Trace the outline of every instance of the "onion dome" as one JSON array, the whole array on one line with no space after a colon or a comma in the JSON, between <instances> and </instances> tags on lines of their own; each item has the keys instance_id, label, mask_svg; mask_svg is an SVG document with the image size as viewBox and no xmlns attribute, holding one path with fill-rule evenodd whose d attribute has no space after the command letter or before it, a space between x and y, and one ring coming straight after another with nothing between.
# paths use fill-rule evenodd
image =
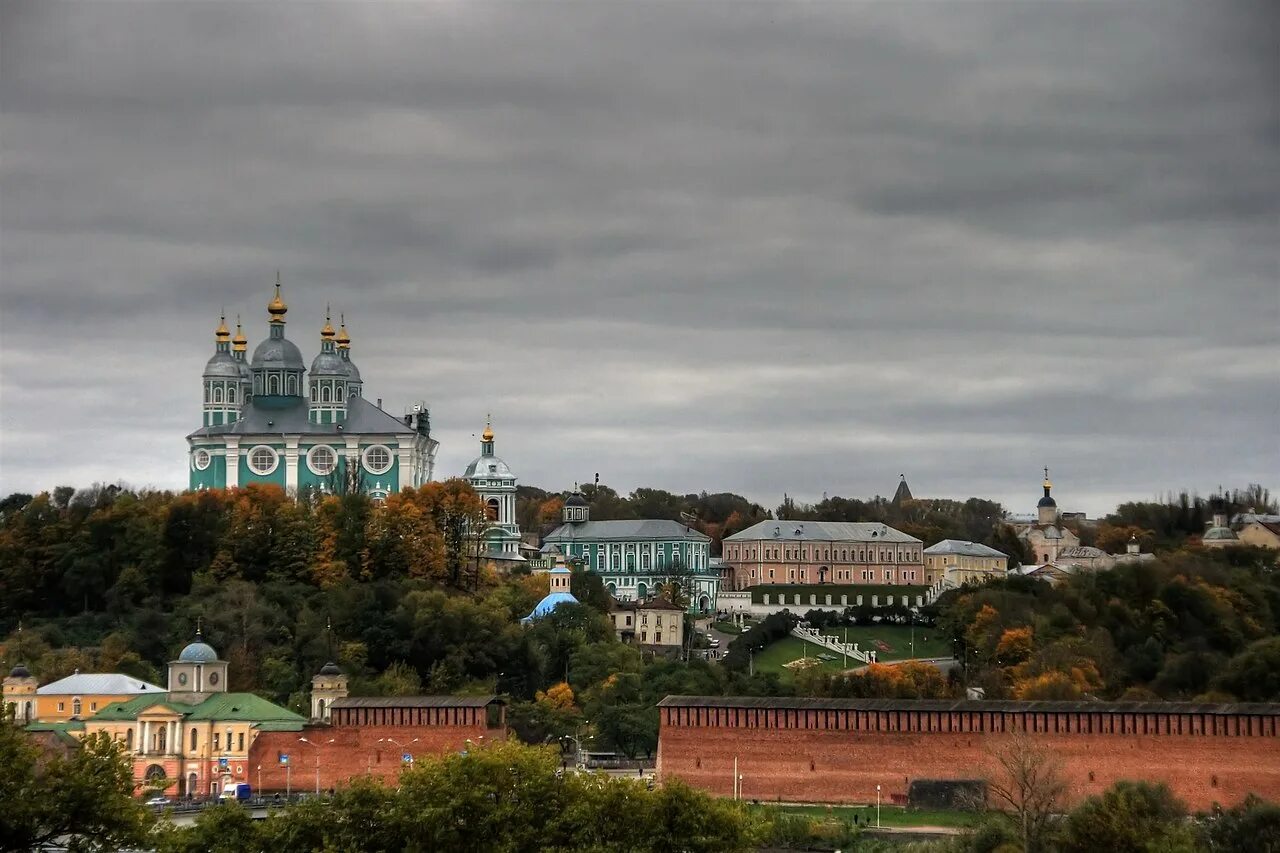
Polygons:
<instances>
[{"instance_id":1,"label":"onion dome","mask_svg":"<svg viewBox=\"0 0 1280 853\"><path fill-rule=\"evenodd\" d=\"M284 317L287 312L287 305L283 300L281 294L281 285L279 272L278 270L274 296L266 308L271 316L270 322L283 324L285 321Z\"/></svg>"},{"instance_id":2,"label":"onion dome","mask_svg":"<svg viewBox=\"0 0 1280 853\"><path fill-rule=\"evenodd\" d=\"M331 339L335 337L335 331L331 324L331 318L327 307L326 312L326 322L320 333L322 341Z\"/></svg>"},{"instance_id":3,"label":"onion dome","mask_svg":"<svg viewBox=\"0 0 1280 853\"><path fill-rule=\"evenodd\" d=\"M1057 507L1056 501L1051 495L1052 484L1048 477L1048 470L1046 467L1045 472L1045 478L1043 483L1044 495L1038 502L1037 506L1042 508Z\"/></svg>"},{"instance_id":4,"label":"onion dome","mask_svg":"<svg viewBox=\"0 0 1280 853\"><path fill-rule=\"evenodd\" d=\"M343 315L340 319L340 327L337 333L336 340L338 348L343 349L349 348L351 341L350 337L345 327L345 319Z\"/></svg>"},{"instance_id":5,"label":"onion dome","mask_svg":"<svg viewBox=\"0 0 1280 853\"><path fill-rule=\"evenodd\" d=\"M9 673L9 677L14 678L31 678L31 673L23 663L17 663Z\"/></svg>"},{"instance_id":6,"label":"onion dome","mask_svg":"<svg viewBox=\"0 0 1280 853\"><path fill-rule=\"evenodd\" d=\"M334 351L322 351L314 359L310 368L310 374L311 378L326 377L346 378L348 374L348 364Z\"/></svg>"},{"instance_id":7,"label":"onion dome","mask_svg":"<svg viewBox=\"0 0 1280 853\"><path fill-rule=\"evenodd\" d=\"M342 675L342 671L340 669L334 662L331 661L324 664L318 672L318 675L332 676L337 675Z\"/></svg>"},{"instance_id":8,"label":"onion dome","mask_svg":"<svg viewBox=\"0 0 1280 853\"><path fill-rule=\"evenodd\" d=\"M483 442L494 442L494 434L491 426L491 422L487 417L486 422L486 427L481 437Z\"/></svg>"},{"instance_id":9,"label":"onion dome","mask_svg":"<svg viewBox=\"0 0 1280 853\"><path fill-rule=\"evenodd\" d=\"M232 339L232 345L233 351L240 352L245 352L247 348L247 339L243 332L239 317L237 317L237 327L235 336Z\"/></svg>"},{"instance_id":10,"label":"onion dome","mask_svg":"<svg viewBox=\"0 0 1280 853\"><path fill-rule=\"evenodd\" d=\"M201 634L198 630L195 641L184 647L179 656L178 660L184 662L195 662L200 663L215 662L219 659L213 647L203 641Z\"/></svg>"},{"instance_id":11,"label":"onion dome","mask_svg":"<svg viewBox=\"0 0 1280 853\"><path fill-rule=\"evenodd\" d=\"M226 325L224 314L219 326L215 331L216 342L214 354L207 363L202 377L208 379L231 378L239 378L241 372L238 364L231 354L229 341L230 333Z\"/></svg>"},{"instance_id":12,"label":"onion dome","mask_svg":"<svg viewBox=\"0 0 1280 853\"><path fill-rule=\"evenodd\" d=\"M224 341L228 339L230 335L226 322L225 313L221 317L220 324L215 331L216 340L220 341Z\"/></svg>"},{"instance_id":13,"label":"onion dome","mask_svg":"<svg viewBox=\"0 0 1280 853\"><path fill-rule=\"evenodd\" d=\"M569 507L585 507L589 505L583 496L579 491L575 491L564 501L564 506Z\"/></svg>"},{"instance_id":14,"label":"onion dome","mask_svg":"<svg viewBox=\"0 0 1280 853\"><path fill-rule=\"evenodd\" d=\"M270 338L262 341L255 349L252 360L253 369L289 369L302 371L305 367L301 353L297 346L287 339L281 338L274 339Z\"/></svg>"}]
</instances>

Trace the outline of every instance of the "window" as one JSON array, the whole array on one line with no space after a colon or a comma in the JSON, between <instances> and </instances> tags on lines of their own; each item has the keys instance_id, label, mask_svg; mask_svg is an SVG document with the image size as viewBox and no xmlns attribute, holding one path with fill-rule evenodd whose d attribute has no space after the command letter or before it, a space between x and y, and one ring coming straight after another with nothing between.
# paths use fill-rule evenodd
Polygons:
<instances>
[{"instance_id":1,"label":"window","mask_svg":"<svg viewBox=\"0 0 1280 853\"><path fill-rule=\"evenodd\" d=\"M233 386L227 390L227 402L234 404L236 401L236 388Z\"/></svg>"},{"instance_id":2,"label":"window","mask_svg":"<svg viewBox=\"0 0 1280 853\"><path fill-rule=\"evenodd\" d=\"M329 387L326 385L321 387L320 392L320 401L324 403L331 402L331 395Z\"/></svg>"},{"instance_id":3,"label":"window","mask_svg":"<svg viewBox=\"0 0 1280 853\"><path fill-rule=\"evenodd\" d=\"M268 377L268 395L279 395L280 391L280 377L277 375L272 375Z\"/></svg>"},{"instance_id":4,"label":"window","mask_svg":"<svg viewBox=\"0 0 1280 853\"><path fill-rule=\"evenodd\" d=\"M655 632L655 643L661 644L662 640L662 632Z\"/></svg>"},{"instance_id":5,"label":"window","mask_svg":"<svg viewBox=\"0 0 1280 853\"><path fill-rule=\"evenodd\" d=\"M220 750L220 734L214 731L213 736L213 749L215 752Z\"/></svg>"},{"instance_id":6,"label":"window","mask_svg":"<svg viewBox=\"0 0 1280 853\"><path fill-rule=\"evenodd\" d=\"M239 732L237 736L237 750L243 753L245 746L245 736L243 732Z\"/></svg>"},{"instance_id":7,"label":"window","mask_svg":"<svg viewBox=\"0 0 1280 853\"><path fill-rule=\"evenodd\" d=\"M215 387L213 391L212 398L213 403L218 404L222 403L223 396L221 387Z\"/></svg>"},{"instance_id":8,"label":"window","mask_svg":"<svg viewBox=\"0 0 1280 853\"><path fill-rule=\"evenodd\" d=\"M203 449L197 449L194 454L194 465L197 470L206 470L209 466L211 462L211 456L207 450Z\"/></svg>"},{"instance_id":9,"label":"window","mask_svg":"<svg viewBox=\"0 0 1280 853\"><path fill-rule=\"evenodd\" d=\"M385 474L392 466L392 457L388 448L382 445L374 445L364 450L364 466L371 474Z\"/></svg>"},{"instance_id":10,"label":"window","mask_svg":"<svg viewBox=\"0 0 1280 853\"><path fill-rule=\"evenodd\" d=\"M190 750L194 753L198 747L198 731L195 727L190 730Z\"/></svg>"},{"instance_id":11,"label":"window","mask_svg":"<svg viewBox=\"0 0 1280 853\"><path fill-rule=\"evenodd\" d=\"M57 708L59 712L63 712L65 709L65 703L61 702L58 702L57 707Z\"/></svg>"},{"instance_id":12,"label":"window","mask_svg":"<svg viewBox=\"0 0 1280 853\"><path fill-rule=\"evenodd\" d=\"M79 697L73 699L72 706L72 715L78 717L82 714L82 701Z\"/></svg>"},{"instance_id":13,"label":"window","mask_svg":"<svg viewBox=\"0 0 1280 853\"><path fill-rule=\"evenodd\" d=\"M264 445L258 445L249 452L248 465L251 471L260 476L270 475L278 466L278 455L274 449Z\"/></svg>"},{"instance_id":14,"label":"window","mask_svg":"<svg viewBox=\"0 0 1280 853\"><path fill-rule=\"evenodd\" d=\"M333 472L337 465L337 454L331 447L324 445L313 446L307 453L306 460L309 470L318 476L325 476Z\"/></svg>"}]
</instances>

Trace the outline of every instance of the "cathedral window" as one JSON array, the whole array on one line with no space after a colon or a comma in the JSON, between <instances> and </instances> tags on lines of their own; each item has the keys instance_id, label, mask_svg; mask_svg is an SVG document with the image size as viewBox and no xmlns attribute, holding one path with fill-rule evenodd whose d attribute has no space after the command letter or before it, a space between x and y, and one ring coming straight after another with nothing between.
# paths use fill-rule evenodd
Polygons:
<instances>
[{"instance_id":1,"label":"cathedral window","mask_svg":"<svg viewBox=\"0 0 1280 853\"><path fill-rule=\"evenodd\" d=\"M194 465L197 470L206 470L209 466L211 462L211 457L208 451L204 449L195 450L194 457Z\"/></svg>"},{"instance_id":2,"label":"cathedral window","mask_svg":"<svg viewBox=\"0 0 1280 853\"><path fill-rule=\"evenodd\" d=\"M331 447L324 445L319 445L311 448L307 453L306 460L309 470L318 476L326 476L332 473L337 467L337 454Z\"/></svg>"},{"instance_id":3,"label":"cathedral window","mask_svg":"<svg viewBox=\"0 0 1280 853\"><path fill-rule=\"evenodd\" d=\"M326 385L321 387L320 393L321 395L321 402L326 403L331 402L331 396L329 387Z\"/></svg>"},{"instance_id":4,"label":"cathedral window","mask_svg":"<svg viewBox=\"0 0 1280 853\"><path fill-rule=\"evenodd\" d=\"M268 377L268 395L278 395L280 392L280 376L273 375Z\"/></svg>"},{"instance_id":5,"label":"cathedral window","mask_svg":"<svg viewBox=\"0 0 1280 853\"><path fill-rule=\"evenodd\" d=\"M287 393L290 395L296 395L298 390L297 385L297 377L292 375L287 377Z\"/></svg>"},{"instance_id":6,"label":"cathedral window","mask_svg":"<svg viewBox=\"0 0 1280 853\"><path fill-rule=\"evenodd\" d=\"M374 445L364 450L364 467L373 474L385 474L392 466L392 457L388 448L382 445Z\"/></svg>"},{"instance_id":7,"label":"cathedral window","mask_svg":"<svg viewBox=\"0 0 1280 853\"><path fill-rule=\"evenodd\" d=\"M213 390L213 401L216 405L222 403L223 399L223 393L221 387L215 387Z\"/></svg>"},{"instance_id":8,"label":"cathedral window","mask_svg":"<svg viewBox=\"0 0 1280 853\"><path fill-rule=\"evenodd\" d=\"M251 471L260 476L268 475L274 471L278 463L278 454L271 448L264 445L259 445L251 450L248 457L248 464Z\"/></svg>"}]
</instances>

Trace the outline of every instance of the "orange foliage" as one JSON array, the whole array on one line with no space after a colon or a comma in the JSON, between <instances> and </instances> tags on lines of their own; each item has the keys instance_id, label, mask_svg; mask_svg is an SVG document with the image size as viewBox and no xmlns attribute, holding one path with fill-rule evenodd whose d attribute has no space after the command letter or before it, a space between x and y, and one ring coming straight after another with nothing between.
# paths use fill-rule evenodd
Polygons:
<instances>
[{"instance_id":1,"label":"orange foliage","mask_svg":"<svg viewBox=\"0 0 1280 853\"><path fill-rule=\"evenodd\" d=\"M1024 661L1030 657L1033 645L1033 629L1029 626L1006 629L1001 635L996 647L996 653L1002 665L1013 665Z\"/></svg>"},{"instance_id":2,"label":"orange foliage","mask_svg":"<svg viewBox=\"0 0 1280 853\"><path fill-rule=\"evenodd\" d=\"M557 710L566 711L574 709L575 705L575 696L571 687L565 682L560 682L550 687L545 691L538 691L535 696L536 701Z\"/></svg>"}]
</instances>

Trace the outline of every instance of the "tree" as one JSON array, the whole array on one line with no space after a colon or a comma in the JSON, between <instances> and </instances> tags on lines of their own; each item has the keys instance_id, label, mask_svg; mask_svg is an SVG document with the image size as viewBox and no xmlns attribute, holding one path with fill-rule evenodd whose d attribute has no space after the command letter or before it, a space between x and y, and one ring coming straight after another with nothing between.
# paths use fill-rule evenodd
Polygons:
<instances>
[{"instance_id":1,"label":"tree","mask_svg":"<svg viewBox=\"0 0 1280 853\"><path fill-rule=\"evenodd\" d=\"M1204 845L1213 853L1280 853L1280 804L1265 801L1250 793L1242 803L1215 815L1204 823Z\"/></svg>"},{"instance_id":2,"label":"tree","mask_svg":"<svg viewBox=\"0 0 1280 853\"><path fill-rule=\"evenodd\" d=\"M1228 662L1226 668L1216 681L1216 687L1232 694L1242 701L1259 702L1271 702L1280 699L1280 637L1271 637L1256 642Z\"/></svg>"},{"instance_id":3,"label":"tree","mask_svg":"<svg viewBox=\"0 0 1280 853\"><path fill-rule=\"evenodd\" d=\"M132 766L121 744L101 733L86 737L69 757L43 750L22 731L8 724L0 724L0 801L0 850L27 851L56 840L80 851L108 851L143 846L153 817L133 796Z\"/></svg>"},{"instance_id":4,"label":"tree","mask_svg":"<svg viewBox=\"0 0 1280 853\"><path fill-rule=\"evenodd\" d=\"M1120 781L1099 796L1090 797L1067 817L1059 849L1064 853L1091 853L1104 850L1116 853L1194 853L1196 846L1193 830L1186 820L1186 808L1163 783Z\"/></svg>"},{"instance_id":5,"label":"tree","mask_svg":"<svg viewBox=\"0 0 1280 853\"><path fill-rule=\"evenodd\" d=\"M1034 742L1023 732L1015 732L1006 741L991 749L990 754L996 766L997 774L987 780L988 795L998 805L1012 812L1025 853L1038 853L1047 849L1054 817L1060 810L1060 804L1066 789L1059 762L1042 746Z\"/></svg>"}]
</instances>

